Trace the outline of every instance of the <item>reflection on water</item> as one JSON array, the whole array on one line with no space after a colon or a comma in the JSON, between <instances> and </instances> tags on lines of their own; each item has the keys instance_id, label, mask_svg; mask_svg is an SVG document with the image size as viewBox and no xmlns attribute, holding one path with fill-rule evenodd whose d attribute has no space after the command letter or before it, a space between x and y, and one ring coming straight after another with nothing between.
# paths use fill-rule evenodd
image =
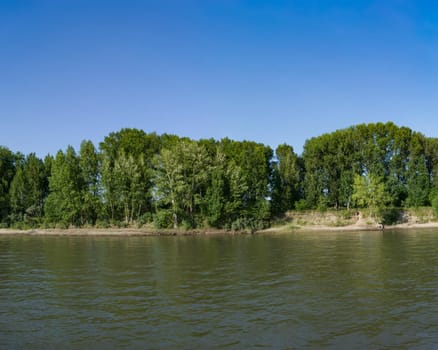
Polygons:
<instances>
[{"instance_id":1,"label":"reflection on water","mask_svg":"<svg viewBox=\"0 0 438 350\"><path fill-rule=\"evenodd\" d=\"M430 349L438 346L438 231L391 232L343 233L299 233L245 236L179 237L0 237L0 348L118 348L184 349L315 348L419 348Z\"/></svg>"}]
</instances>

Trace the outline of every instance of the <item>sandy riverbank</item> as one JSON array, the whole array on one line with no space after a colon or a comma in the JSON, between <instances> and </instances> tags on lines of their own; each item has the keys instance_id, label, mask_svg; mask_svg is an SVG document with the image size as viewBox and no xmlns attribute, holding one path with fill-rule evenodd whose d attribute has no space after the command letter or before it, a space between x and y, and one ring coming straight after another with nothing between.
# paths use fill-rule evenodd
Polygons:
<instances>
[{"instance_id":1,"label":"sandy riverbank","mask_svg":"<svg viewBox=\"0 0 438 350\"><path fill-rule=\"evenodd\" d=\"M68 229L31 229L27 230L9 229L0 229L0 235L36 235L59 236L173 236L196 235L227 234L239 234L239 232L231 232L223 230L160 230L148 229L126 228L110 228L106 229L102 228L70 228Z\"/></svg>"},{"instance_id":2,"label":"sandy riverbank","mask_svg":"<svg viewBox=\"0 0 438 350\"><path fill-rule=\"evenodd\" d=\"M380 231L382 230L380 226L372 224L354 224L341 226L317 225L308 225L295 225L297 226L287 225L275 227L272 227L263 231L263 232L267 232L308 231L322 231L320 232L326 231L335 232L344 231L342 232L351 231ZM438 229L438 222L429 222L427 223L407 223L392 225L388 225L384 227L384 231L391 230L396 230L401 229L405 230L412 229L431 229L435 228Z\"/></svg>"},{"instance_id":3,"label":"sandy riverbank","mask_svg":"<svg viewBox=\"0 0 438 350\"><path fill-rule=\"evenodd\" d=\"M176 236L199 235L227 235L246 234L249 232L240 232L221 230L160 230L148 229L126 228L111 228L107 229L91 228L71 228L69 229L34 229L28 230L6 229L0 229L0 235L36 235L59 236ZM317 225L285 225L272 227L258 232L258 233L293 232L301 231L306 232L306 231L317 232L315 231L326 232L369 231L378 231L382 229L375 224L368 224L359 223L343 226ZM387 226L383 227L385 231L399 229L438 229L438 222L430 222L426 223L407 223Z\"/></svg>"}]
</instances>

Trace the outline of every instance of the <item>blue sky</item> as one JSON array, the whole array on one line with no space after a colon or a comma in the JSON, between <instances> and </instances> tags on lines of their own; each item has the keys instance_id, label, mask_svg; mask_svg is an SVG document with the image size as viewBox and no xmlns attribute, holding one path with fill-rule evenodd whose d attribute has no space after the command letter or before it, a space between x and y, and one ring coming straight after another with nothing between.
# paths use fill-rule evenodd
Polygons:
<instances>
[{"instance_id":1,"label":"blue sky","mask_svg":"<svg viewBox=\"0 0 438 350\"><path fill-rule=\"evenodd\" d=\"M281 143L289 143L299 154L306 139L359 123L390 121L438 138L438 3L431 1L385 0L367 1L291 0L287 1L191 0L105 0L1 0L0 8L0 144L24 153L36 152L40 157L64 148L69 144L77 148L83 139L90 139L97 144L110 132L125 127L135 127L149 132L172 133L197 139L226 137L258 141L275 147Z\"/></svg>"}]
</instances>

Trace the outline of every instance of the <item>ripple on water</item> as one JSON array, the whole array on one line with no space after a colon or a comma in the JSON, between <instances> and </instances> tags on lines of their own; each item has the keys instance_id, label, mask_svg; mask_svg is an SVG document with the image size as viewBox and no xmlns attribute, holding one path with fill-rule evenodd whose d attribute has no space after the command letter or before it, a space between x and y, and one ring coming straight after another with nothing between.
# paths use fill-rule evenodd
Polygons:
<instances>
[{"instance_id":1,"label":"ripple on water","mask_svg":"<svg viewBox=\"0 0 438 350\"><path fill-rule=\"evenodd\" d=\"M438 335L435 328L438 323L438 232L422 233L390 232L381 234L335 233L327 233L239 237L107 238L34 238L0 237L0 348L151 348L155 349L328 348L438 348Z\"/></svg>"}]
</instances>

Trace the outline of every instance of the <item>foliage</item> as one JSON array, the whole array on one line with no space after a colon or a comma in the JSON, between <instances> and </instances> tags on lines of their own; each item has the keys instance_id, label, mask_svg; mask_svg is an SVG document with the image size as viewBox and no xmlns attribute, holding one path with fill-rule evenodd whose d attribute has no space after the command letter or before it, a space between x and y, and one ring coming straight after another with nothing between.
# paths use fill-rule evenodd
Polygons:
<instances>
[{"instance_id":1,"label":"foliage","mask_svg":"<svg viewBox=\"0 0 438 350\"><path fill-rule=\"evenodd\" d=\"M95 147L91 141L82 141L80 148L79 163L84 187L82 190L82 206L81 213L84 223L94 225L97 220L102 208L101 195L102 192L100 180L101 165L100 156Z\"/></svg>"},{"instance_id":2,"label":"foliage","mask_svg":"<svg viewBox=\"0 0 438 350\"><path fill-rule=\"evenodd\" d=\"M16 161L16 156L8 148L0 146L0 223L7 223L10 212L11 207L9 190L16 171L15 163Z\"/></svg>"},{"instance_id":3,"label":"foliage","mask_svg":"<svg viewBox=\"0 0 438 350\"><path fill-rule=\"evenodd\" d=\"M390 197L388 194L382 177L372 174L362 176L356 175L354 179L353 193L352 198L355 203L360 207L365 207L369 209L372 217L381 222L383 218L383 211L390 202Z\"/></svg>"},{"instance_id":4,"label":"foliage","mask_svg":"<svg viewBox=\"0 0 438 350\"><path fill-rule=\"evenodd\" d=\"M184 219L188 221L191 227L195 227L196 223L195 216L197 215L205 193L205 186L208 180L210 165L208 155L205 148L201 145L192 141L180 140L172 146L161 150L160 155L156 157L155 163L154 182L155 199L159 204L162 207L171 209L173 220L173 227L176 228Z\"/></svg>"},{"instance_id":5,"label":"foliage","mask_svg":"<svg viewBox=\"0 0 438 350\"><path fill-rule=\"evenodd\" d=\"M208 227L252 231L269 226L273 217L280 217L290 209L304 210L351 209L357 206L369 211L375 220L386 222L397 220L395 208L430 206L438 207L438 138L428 138L405 127L399 127L390 122L358 125L309 139L305 143L302 156L298 156L290 145L284 144L278 146L274 152L269 146L249 141L203 139L198 141L173 135L149 133L136 129L124 129L108 134L96 149L91 141L82 141L78 154L70 145L66 150L40 160L35 154L23 155L0 146L0 226L29 227L63 227L89 225L102 227L115 226L141 226L151 222L158 228L185 228Z\"/></svg>"},{"instance_id":6,"label":"foliage","mask_svg":"<svg viewBox=\"0 0 438 350\"><path fill-rule=\"evenodd\" d=\"M48 182L46 168L43 161L38 158L32 153L18 163L16 172L11 184L9 194L10 194L11 216L13 222L18 223L22 223L29 226L36 226L42 221L43 215L44 200L48 192Z\"/></svg>"},{"instance_id":7,"label":"foliage","mask_svg":"<svg viewBox=\"0 0 438 350\"><path fill-rule=\"evenodd\" d=\"M368 176L372 174L381 178L389 198L390 204L394 206L415 206L427 204L431 187L431 178L434 182L438 161L438 143L405 127L398 127L392 123L378 123L374 124L362 124L310 139L305 144L303 154L305 173L304 181L305 197L309 207L331 207L335 208L344 207L349 208L352 203L354 180L357 176Z\"/></svg>"},{"instance_id":8,"label":"foliage","mask_svg":"<svg viewBox=\"0 0 438 350\"><path fill-rule=\"evenodd\" d=\"M284 144L277 147L275 154L276 154L276 159L272 164L272 211L276 214L280 214L295 208L295 203L301 199L302 192L301 187L303 170L300 158L295 154L292 147Z\"/></svg>"},{"instance_id":9,"label":"foliage","mask_svg":"<svg viewBox=\"0 0 438 350\"><path fill-rule=\"evenodd\" d=\"M382 208L379 213L381 216L381 223L385 225L389 225L398 223L400 218L400 209L398 208L392 207L388 207L386 208Z\"/></svg>"},{"instance_id":10,"label":"foliage","mask_svg":"<svg viewBox=\"0 0 438 350\"><path fill-rule=\"evenodd\" d=\"M432 206L435 212L435 215L438 219L438 196L437 196L432 199Z\"/></svg>"},{"instance_id":11,"label":"foliage","mask_svg":"<svg viewBox=\"0 0 438 350\"><path fill-rule=\"evenodd\" d=\"M166 209L160 209L154 214L153 219L154 227L157 229L165 229L170 228L174 225L173 212L172 210Z\"/></svg>"},{"instance_id":12,"label":"foliage","mask_svg":"<svg viewBox=\"0 0 438 350\"><path fill-rule=\"evenodd\" d=\"M101 180L104 215L111 220L116 221L122 221L126 224L131 224L140 218L144 213L151 212L153 208L152 195L152 173L153 159L159 152L161 145L163 139L154 133L148 134L141 130L135 129L121 129L120 131L111 133L100 144L102 163Z\"/></svg>"},{"instance_id":13,"label":"foliage","mask_svg":"<svg viewBox=\"0 0 438 350\"><path fill-rule=\"evenodd\" d=\"M52 170L49 179L49 185L50 193L47 198L45 204L46 219L50 222L60 223L64 227L68 227L68 225L80 225L84 223L82 212L82 201L83 197L82 193L85 186L83 177L81 175L80 162L73 147L69 146L65 153L59 151L52 163Z\"/></svg>"}]
</instances>

